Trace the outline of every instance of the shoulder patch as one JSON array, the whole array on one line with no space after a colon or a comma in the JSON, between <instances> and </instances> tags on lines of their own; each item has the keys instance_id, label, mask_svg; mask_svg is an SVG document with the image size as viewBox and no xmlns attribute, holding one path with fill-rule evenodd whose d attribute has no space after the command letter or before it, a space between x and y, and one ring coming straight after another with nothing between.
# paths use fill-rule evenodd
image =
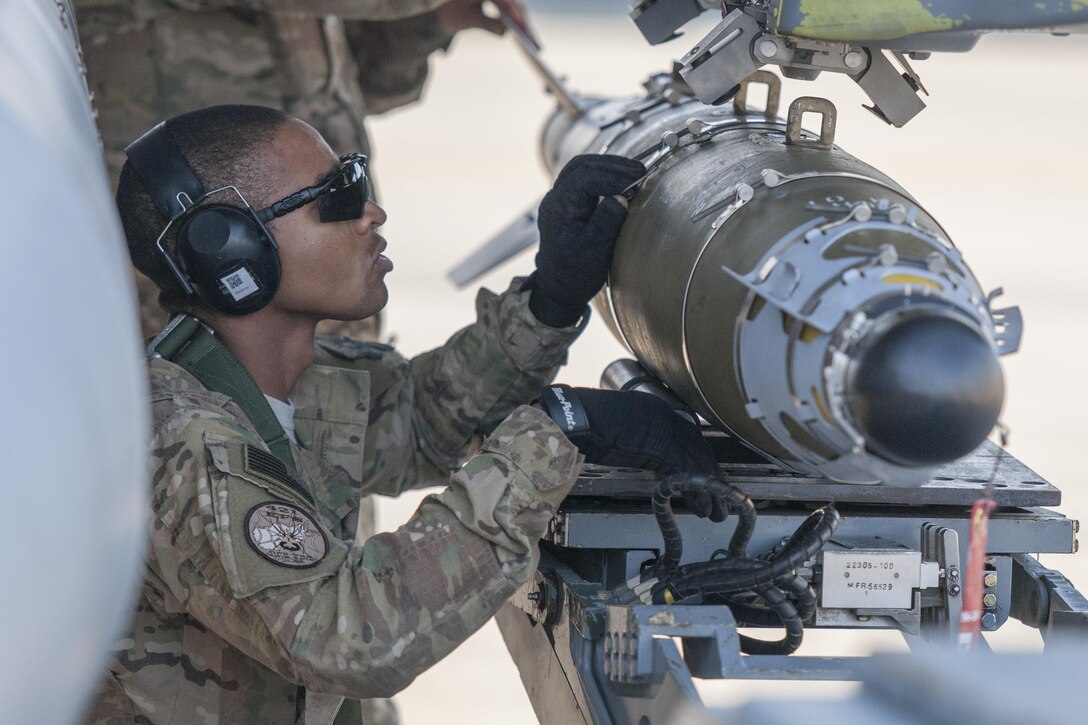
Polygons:
<instances>
[{"instance_id":1,"label":"shoulder patch","mask_svg":"<svg viewBox=\"0 0 1088 725\"><path fill-rule=\"evenodd\" d=\"M292 504L271 501L254 506L246 516L245 525L248 543L259 555L277 565L292 568L309 568L319 563L329 551L327 538L312 516L299 507Z\"/></svg>"},{"instance_id":2,"label":"shoulder patch","mask_svg":"<svg viewBox=\"0 0 1088 725\"><path fill-rule=\"evenodd\" d=\"M243 447L243 463L245 471L251 475L288 488L312 505L316 505L314 497L306 487L292 476L286 465L273 454L247 443Z\"/></svg>"}]
</instances>

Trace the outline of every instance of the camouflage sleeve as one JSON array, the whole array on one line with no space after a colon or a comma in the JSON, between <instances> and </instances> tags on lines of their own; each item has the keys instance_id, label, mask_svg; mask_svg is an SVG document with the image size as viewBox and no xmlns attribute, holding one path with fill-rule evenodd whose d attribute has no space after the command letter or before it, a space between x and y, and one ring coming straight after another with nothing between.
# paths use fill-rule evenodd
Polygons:
<instances>
[{"instance_id":1,"label":"camouflage sleeve","mask_svg":"<svg viewBox=\"0 0 1088 725\"><path fill-rule=\"evenodd\" d=\"M455 333L445 345L416 357L408 363L376 365L371 368L371 413L365 441L366 456L362 478L365 492L394 495L406 489L440 484L463 461L477 443L517 406L532 401L566 360L567 349L585 325L556 330L537 321L528 308L528 291L522 289L525 280L518 277L501 296L484 289L477 296L477 322Z\"/></svg>"},{"instance_id":2,"label":"camouflage sleeve","mask_svg":"<svg viewBox=\"0 0 1088 725\"><path fill-rule=\"evenodd\" d=\"M448 47L451 37L441 30L434 11L402 20L386 22L350 21L345 23L345 35L358 67L358 82L366 100L368 114L378 114L419 100L428 72L428 60L431 52Z\"/></svg>"},{"instance_id":3,"label":"camouflage sleeve","mask_svg":"<svg viewBox=\"0 0 1088 725\"><path fill-rule=\"evenodd\" d=\"M354 542L335 539L312 504L245 462L244 445L260 446L255 434L238 421L216 411L179 409L156 432L152 463L154 520L149 561L149 597L172 599L216 635L283 677L318 692L356 698L391 696L484 624L537 565L537 541L580 470L581 457L549 419L533 407L520 407L484 442L481 452L451 477L449 488L425 499L411 519L397 530Z\"/></svg>"},{"instance_id":4,"label":"camouflage sleeve","mask_svg":"<svg viewBox=\"0 0 1088 725\"><path fill-rule=\"evenodd\" d=\"M165 5L193 11L205 11L211 9L231 8L280 13L291 13L310 16L334 15L346 19L380 20L385 21L407 18L429 12L442 5L449 0L145 0L148 5ZM82 0L80 4L95 5L97 0ZM115 3L117 0L101 0L102 4Z\"/></svg>"}]
</instances>

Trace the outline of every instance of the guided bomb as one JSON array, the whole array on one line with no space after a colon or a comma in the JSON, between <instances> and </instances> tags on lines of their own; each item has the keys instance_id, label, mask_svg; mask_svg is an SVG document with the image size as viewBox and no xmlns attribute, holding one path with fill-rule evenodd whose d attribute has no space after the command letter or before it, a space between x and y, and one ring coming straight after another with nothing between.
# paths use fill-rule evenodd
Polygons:
<instances>
[{"instance_id":1,"label":"guided bomb","mask_svg":"<svg viewBox=\"0 0 1088 725\"><path fill-rule=\"evenodd\" d=\"M998 356L1016 351L1022 326L1018 308L994 309L995 292L987 295L937 221L897 182L834 145L835 108L823 98L798 98L784 120L777 116L778 79L761 71L744 82L732 106L706 107L677 76L663 74L648 81L644 97L615 100L568 99L549 119L542 134L542 158L554 176L574 154L616 153L643 160L650 171L632 200L628 219L618 240L609 282L595 303L612 330L645 367L703 417L788 469L853 483L920 483L929 479L938 465L957 459L979 446L996 424L1005 394ZM755 113L744 107L749 83L768 84L768 107ZM807 113L821 117L820 134L801 130L801 117Z\"/></svg>"}]
</instances>

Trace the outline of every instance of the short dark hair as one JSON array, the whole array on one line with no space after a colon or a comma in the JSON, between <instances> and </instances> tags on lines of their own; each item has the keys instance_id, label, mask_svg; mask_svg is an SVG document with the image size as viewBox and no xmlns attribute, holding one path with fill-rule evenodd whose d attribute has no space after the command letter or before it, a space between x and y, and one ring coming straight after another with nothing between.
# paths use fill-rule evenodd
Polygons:
<instances>
[{"instance_id":1,"label":"short dark hair","mask_svg":"<svg viewBox=\"0 0 1088 725\"><path fill-rule=\"evenodd\" d=\"M270 202L270 184L265 172L263 153L288 117L277 109L248 105L219 105L176 116L165 123L167 131L207 191L230 185L234 185L255 209ZM188 309L192 302L156 248L156 240L168 221L154 203L130 162L126 160L121 171L116 200L133 264L159 287L159 305L172 314ZM176 241L177 223L163 239L163 246L173 255ZM237 199L218 195L213 201L241 205Z\"/></svg>"}]
</instances>

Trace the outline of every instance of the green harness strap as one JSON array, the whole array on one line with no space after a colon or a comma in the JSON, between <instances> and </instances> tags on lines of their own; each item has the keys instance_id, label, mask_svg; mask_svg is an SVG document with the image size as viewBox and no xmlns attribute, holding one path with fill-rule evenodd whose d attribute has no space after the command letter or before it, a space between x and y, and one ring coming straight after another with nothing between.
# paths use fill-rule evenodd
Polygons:
<instances>
[{"instance_id":1,"label":"green harness strap","mask_svg":"<svg viewBox=\"0 0 1088 725\"><path fill-rule=\"evenodd\" d=\"M241 408L271 452L293 472L297 471L287 436L260 389L244 367L220 340L211 329L192 316L179 314L148 346L148 357L159 356L182 367L208 389L228 396Z\"/></svg>"}]
</instances>

